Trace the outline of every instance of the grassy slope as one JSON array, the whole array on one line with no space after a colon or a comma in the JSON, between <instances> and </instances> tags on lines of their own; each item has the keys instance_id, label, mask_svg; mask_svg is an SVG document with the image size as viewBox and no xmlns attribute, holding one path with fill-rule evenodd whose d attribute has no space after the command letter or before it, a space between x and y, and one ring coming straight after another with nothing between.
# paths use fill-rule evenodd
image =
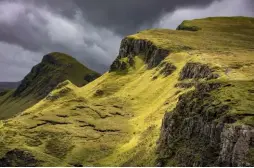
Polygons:
<instances>
[{"instance_id":1,"label":"grassy slope","mask_svg":"<svg viewBox=\"0 0 254 168\"><path fill-rule=\"evenodd\" d=\"M53 102L45 99L16 117L0 124L0 133L5 138L0 143L1 148L0 157L10 148L23 148L30 151L40 160L47 161L41 165L47 166L62 165L106 166L132 165L137 166L153 166L156 156L155 151L162 119L165 111L171 111L175 106L180 95L191 89L181 89L173 86L178 82L179 72L188 61L206 63L215 68L220 77L217 81L233 83L235 87L228 87L215 91L214 95L224 102L229 97L234 101L228 102L232 109L229 113L253 113L253 94L249 90L254 90L253 86L254 74L254 50L253 46L254 36L254 18L234 17L236 18L211 18L191 21L187 22L188 26L194 25L202 29L198 31L177 31L162 29L155 29L143 31L138 34L133 35L129 38L148 39L158 46L172 51L165 61L172 63L178 68L175 72L167 77L159 74L158 69L147 70L141 56L135 56L136 69L130 68L127 73L117 72L107 73L84 87L78 88L70 83L53 91L53 95L62 95L59 99ZM253 125L253 118L248 117L238 121ZM187 47L193 49L187 51L181 50ZM151 79L156 75L160 76L155 80Z\"/></svg>"},{"instance_id":2,"label":"grassy slope","mask_svg":"<svg viewBox=\"0 0 254 168\"><path fill-rule=\"evenodd\" d=\"M78 86L83 86L89 82L83 78L87 75L93 74L99 77L99 74L87 68L72 57L63 53L59 53L58 52L47 54L55 61L56 65L51 63L48 61L43 59L42 62L33 67L30 73L25 77L20 86L16 89L3 96L0 96L0 119L5 119L11 117L19 112L24 110L28 108L36 103L47 95L47 93L51 91L57 84L66 80L70 80L74 84ZM13 97L17 93L19 94Z\"/></svg>"}]
</instances>

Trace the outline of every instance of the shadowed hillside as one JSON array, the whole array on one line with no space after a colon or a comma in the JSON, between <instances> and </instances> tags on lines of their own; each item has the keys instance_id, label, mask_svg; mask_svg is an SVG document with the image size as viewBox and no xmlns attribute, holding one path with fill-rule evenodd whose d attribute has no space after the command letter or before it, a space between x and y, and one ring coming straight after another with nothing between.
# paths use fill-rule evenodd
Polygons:
<instances>
[{"instance_id":1,"label":"shadowed hillside","mask_svg":"<svg viewBox=\"0 0 254 168\"><path fill-rule=\"evenodd\" d=\"M69 79L59 84L43 99L13 118L0 122L0 134L3 139L0 143L0 166L23 166L26 162L33 166L254 166L254 133L253 125L254 77L254 18L238 17L218 17L184 21L176 30L160 29L150 29L128 36L122 40L118 56L112 64L109 71L90 83L82 87L77 87L76 81ZM15 95L28 95L35 90L40 90L52 82L41 82L44 84L33 87L28 87L29 82L33 83L37 75L31 75L35 78L25 79L21 88L16 91ZM32 74L37 74L36 70L32 70Z\"/></svg>"},{"instance_id":2,"label":"shadowed hillside","mask_svg":"<svg viewBox=\"0 0 254 168\"><path fill-rule=\"evenodd\" d=\"M34 104L45 97L60 83L66 80L70 80L74 84L79 87L83 86L100 76L99 74L87 68L72 57L68 55L61 53L51 53L44 56L40 64L34 66L31 71L20 83L17 89L8 92L4 92L0 98L0 118L7 118L12 116L21 111Z\"/></svg>"}]
</instances>

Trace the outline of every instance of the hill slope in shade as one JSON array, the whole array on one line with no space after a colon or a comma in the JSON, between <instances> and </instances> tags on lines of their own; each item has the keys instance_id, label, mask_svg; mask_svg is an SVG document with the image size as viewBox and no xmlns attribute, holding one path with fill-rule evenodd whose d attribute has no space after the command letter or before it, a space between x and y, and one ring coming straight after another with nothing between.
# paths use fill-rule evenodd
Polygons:
<instances>
[{"instance_id":1,"label":"hill slope in shade","mask_svg":"<svg viewBox=\"0 0 254 168\"><path fill-rule=\"evenodd\" d=\"M79 87L83 86L100 76L99 74L87 68L72 57L62 53L58 53L56 52L45 55L40 63L34 66L29 74L23 79L18 87L14 90L9 92L9 94L3 94L0 98L0 118L6 118L10 117L14 115L21 110L23 110L30 106L34 104L45 97L60 83L66 80L70 80L73 84Z\"/></svg>"},{"instance_id":2,"label":"hill slope in shade","mask_svg":"<svg viewBox=\"0 0 254 168\"><path fill-rule=\"evenodd\" d=\"M191 166L254 166L253 132L254 70L254 18L238 17L221 17L192 20L183 22L178 28L179 30L156 29L146 30L129 36L122 40L119 55L111 66L110 72L106 73L94 81L82 87L77 87L70 81L66 81L60 84L44 99L15 117L0 123L0 134L3 139L0 143L0 165L5 166L11 162L10 166L24 165L28 159L31 166Z\"/></svg>"},{"instance_id":3,"label":"hill slope in shade","mask_svg":"<svg viewBox=\"0 0 254 168\"><path fill-rule=\"evenodd\" d=\"M33 67L31 71L22 81L18 88L14 91L14 96L25 96L29 94L33 94L38 97L44 97L51 91L60 83L66 80L70 80L74 84L79 87L83 86L99 76L99 74L87 68L83 65L78 62L77 60L70 56L62 53L51 53L44 56L41 62L37 65ZM90 80L88 76L94 76Z\"/></svg>"}]
</instances>

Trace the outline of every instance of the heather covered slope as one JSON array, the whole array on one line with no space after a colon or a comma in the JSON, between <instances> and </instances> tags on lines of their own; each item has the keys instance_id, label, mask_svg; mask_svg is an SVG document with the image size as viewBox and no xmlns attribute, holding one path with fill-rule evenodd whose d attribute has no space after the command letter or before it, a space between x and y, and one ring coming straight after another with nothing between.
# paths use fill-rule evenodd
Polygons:
<instances>
[{"instance_id":1,"label":"heather covered slope","mask_svg":"<svg viewBox=\"0 0 254 168\"><path fill-rule=\"evenodd\" d=\"M122 41L119 55L112 65L110 71L92 82L82 87L77 87L71 81L66 81L60 84L45 98L35 105L14 118L0 122L0 133L4 138L0 143L0 166L11 161L12 165L21 165L29 159L33 166L151 166L159 165L166 166L211 166L224 165L228 166L253 165L253 119L254 50L253 46L254 36L254 19L242 17L230 17L226 18L208 18L184 22L177 30L156 29L146 30L127 37Z\"/></svg>"},{"instance_id":2,"label":"heather covered slope","mask_svg":"<svg viewBox=\"0 0 254 168\"><path fill-rule=\"evenodd\" d=\"M6 92L3 93L0 98L0 119L6 118L10 117L23 110L31 106L48 95L58 84L66 80L70 80L73 84L79 87L83 86L88 83L100 76L99 74L87 68L72 57L68 55L62 53L58 53L50 53L44 56L41 62L33 67L30 73L22 80L17 89Z\"/></svg>"}]
</instances>

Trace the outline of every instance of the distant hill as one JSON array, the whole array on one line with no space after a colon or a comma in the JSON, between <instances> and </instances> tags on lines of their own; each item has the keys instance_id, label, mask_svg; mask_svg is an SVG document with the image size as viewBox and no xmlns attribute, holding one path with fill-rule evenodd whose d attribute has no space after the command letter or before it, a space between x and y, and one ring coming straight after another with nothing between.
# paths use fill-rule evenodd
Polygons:
<instances>
[{"instance_id":1,"label":"distant hill","mask_svg":"<svg viewBox=\"0 0 254 168\"><path fill-rule=\"evenodd\" d=\"M21 83L14 93L14 96L25 96L31 94L33 94L40 98L44 97L50 92L60 83L66 80L70 80L74 84L79 87L83 86L88 83L100 76L99 74L87 68L76 60L76 59L68 55L61 53L51 53L46 55L45 55L40 63L32 68L31 72L21 81Z\"/></svg>"},{"instance_id":2,"label":"distant hill","mask_svg":"<svg viewBox=\"0 0 254 168\"><path fill-rule=\"evenodd\" d=\"M74 84L79 87L83 86L92 81L100 76L100 74L91 70L87 68L82 64L78 62L75 58L63 53L53 52L55 53L50 53L44 56L41 62L33 67L30 73L24 77L24 78L21 82L11 84L17 88L4 96L0 97L0 118L7 118L12 116L18 112L21 111L37 102L45 97L59 84L64 81L68 80ZM7 82L2 84L6 86Z\"/></svg>"}]
</instances>

